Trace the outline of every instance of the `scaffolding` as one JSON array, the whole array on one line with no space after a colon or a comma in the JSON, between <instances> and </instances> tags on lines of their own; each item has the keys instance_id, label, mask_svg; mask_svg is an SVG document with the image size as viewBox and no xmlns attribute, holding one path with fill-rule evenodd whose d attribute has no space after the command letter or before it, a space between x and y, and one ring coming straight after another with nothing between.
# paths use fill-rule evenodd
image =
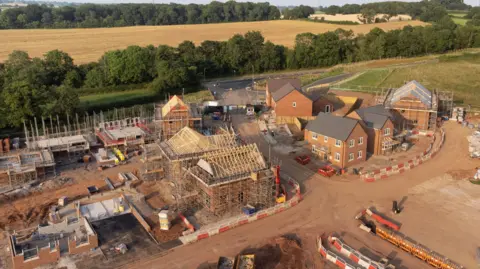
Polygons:
<instances>
[{"instance_id":1,"label":"scaffolding","mask_svg":"<svg viewBox=\"0 0 480 269\"><path fill-rule=\"evenodd\" d=\"M22 186L25 184L31 183L35 181L40 177L44 178L50 174L56 177L55 164L52 152L48 150L41 150L43 151L31 152L21 152L14 154L0 157L0 188L5 189L10 189Z\"/></svg>"},{"instance_id":2,"label":"scaffolding","mask_svg":"<svg viewBox=\"0 0 480 269\"><path fill-rule=\"evenodd\" d=\"M42 117L38 122L36 117L31 122L24 122L24 129L27 148L31 151L45 150L49 150L53 152L67 152L68 154L79 155L89 150L91 146L99 145L97 141L96 134L98 130L105 126L119 122L132 122L132 119L138 119L138 125L149 130L148 125L153 121L153 105L150 109L144 106L136 106L128 108L123 108L106 111L94 112L90 114L81 115L77 114L73 117L66 115L61 120L58 114L54 117L51 116L47 118Z\"/></svg>"},{"instance_id":3,"label":"scaffolding","mask_svg":"<svg viewBox=\"0 0 480 269\"><path fill-rule=\"evenodd\" d=\"M157 143L148 144L142 145L142 156L141 160L143 164L139 174L142 180L147 181L154 181L162 179L164 176L163 159L162 152L160 147Z\"/></svg>"},{"instance_id":4,"label":"scaffolding","mask_svg":"<svg viewBox=\"0 0 480 269\"><path fill-rule=\"evenodd\" d=\"M159 104L155 105L155 128L160 140L168 140L184 127L189 127L198 130L202 130L202 116L201 109L195 104L187 104L179 97L175 95L167 102L163 104Z\"/></svg>"},{"instance_id":5,"label":"scaffolding","mask_svg":"<svg viewBox=\"0 0 480 269\"><path fill-rule=\"evenodd\" d=\"M451 117L453 110L453 92L436 90L430 91L414 80L399 88L382 89L376 92L375 99L376 104L382 104L386 109L390 109L394 114L394 123L396 128L400 130L408 130L435 131L438 125L438 116L445 116Z\"/></svg>"},{"instance_id":6,"label":"scaffolding","mask_svg":"<svg viewBox=\"0 0 480 269\"><path fill-rule=\"evenodd\" d=\"M186 126L168 140L163 141L158 144L161 151L162 158L161 159L164 175L173 184L173 195L176 201L177 210L182 211L199 206L197 197L200 191L196 187L194 181L187 177L188 169L196 165L203 155L209 152L217 151L223 148L233 147L238 146L236 134L232 129L226 130L221 134L210 136L205 136Z\"/></svg>"},{"instance_id":7,"label":"scaffolding","mask_svg":"<svg viewBox=\"0 0 480 269\"><path fill-rule=\"evenodd\" d=\"M220 216L224 215L229 212L239 211L244 206L248 204L254 206L258 209L269 207L274 203L274 175L272 170L268 168L267 164L255 143L249 145L227 148L217 151L205 154L199 161L196 166L192 167L188 170L201 194L200 199L200 203L215 215Z\"/></svg>"}]
</instances>

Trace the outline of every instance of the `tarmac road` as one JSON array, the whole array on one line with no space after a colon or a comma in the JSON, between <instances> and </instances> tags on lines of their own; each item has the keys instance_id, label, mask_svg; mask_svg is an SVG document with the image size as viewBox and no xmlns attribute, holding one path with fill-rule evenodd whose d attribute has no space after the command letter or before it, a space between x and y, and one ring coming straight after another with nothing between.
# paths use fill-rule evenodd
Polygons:
<instances>
[{"instance_id":1,"label":"tarmac road","mask_svg":"<svg viewBox=\"0 0 480 269\"><path fill-rule=\"evenodd\" d=\"M128 268L167 268L175 269L179 268L192 269L198 268L203 263L216 261L219 256L233 256L244 249L261 243L270 238L289 233L294 233L300 236L304 242L304 247L311 251L315 249L315 237L320 234L336 232L347 238L346 243L364 252L370 252L374 256L393 257L393 263L399 268L410 268L414 269L431 268L430 266L385 242L358 229L358 224L353 217L364 208L374 205L382 210L389 210L392 200L397 200L408 194L410 188L448 171L448 165L439 165L439 163L448 163L459 168L471 166L458 152L458 144L456 140L447 138L444 147L434 159L413 170L374 184L367 184L357 179L346 179L338 177L330 179L323 178L307 168L296 163L291 156L276 155L282 162L281 173L285 173L297 179L301 184L305 199L295 207L279 214L232 230L205 240L173 250L167 254L156 255L128 266ZM268 157L268 146L262 136L258 131L258 124L245 121L245 116L237 115L233 117L233 122L241 136L248 141L257 143L264 154ZM320 257L313 252L315 268L325 268ZM448 246L454 254L460 251L457 246ZM465 260L456 260L469 267ZM455 255L450 255L451 260L455 260ZM448 257L450 253L442 253ZM434 251L436 246L431 246ZM425 229L429 227L418 227Z\"/></svg>"}]
</instances>

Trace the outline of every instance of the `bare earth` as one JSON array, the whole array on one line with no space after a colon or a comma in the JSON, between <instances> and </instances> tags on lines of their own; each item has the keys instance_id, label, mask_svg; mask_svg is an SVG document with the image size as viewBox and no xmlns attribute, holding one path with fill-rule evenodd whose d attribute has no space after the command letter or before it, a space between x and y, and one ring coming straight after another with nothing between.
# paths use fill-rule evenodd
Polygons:
<instances>
[{"instance_id":1,"label":"bare earth","mask_svg":"<svg viewBox=\"0 0 480 269\"><path fill-rule=\"evenodd\" d=\"M128 268L155 268L160 264L167 268L197 268L206 262L212 263L220 256L233 256L246 249L267 243L280 234L296 234L302 241L304 251L309 251L308 257L314 264L314 268L331 268L315 252L315 237L319 234L336 232L348 244L365 253L370 253L372 257L388 256L398 268L431 268L429 265L398 249L385 241L367 234L359 229L354 217L363 208L373 206L390 217L402 223L401 232L437 252L461 264L467 268L474 268L476 265L474 253L480 239L480 235L475 227L479 220L472 217L479 209L480 191L476 186L464 181L454 181L446 174L452 171L462 170L474 172L474 168L479 165L468 158L468 143L465 137L471 131L454 123L445 124L447 135L446 144L434 159L406 173L375 183L365 183L356 178L338 178L326 179L295 163L290 156L277 156L283 160L282 172L297 177L306 192L304 201L296 207L279 214L227 232L203 241L176 249L164 256L153 256L140 262L128 265ZM265 143L263 138L257 135L258 128L253 123L237 123L242 137L257 141L261 149L265 151ZM393 216L390 211L392 200L400 200L405 196L404 211L399 215Z\"/></svg>"},{"instance_id":2,"label":"bare earth","mask_svg":"<svg viewBox=\"0 0 480 269\"><path fill-rule=\"evenodd\" d=\"M418 21L404 21L365 25L338 25L308 22L304 21L267 21L261 22L227 23L219 24L197 25L153 26L126 27L120 28L72 29L0 30L0 61L4 62L13 50L21 50L26 51L33 57L39 57L50 50L59 49L69 53L74 59L77 64L85 63L98 60L105 51L125 48L130 45L138 45L142 46L151 45L157 46L163 44L175 46L186 40L190 40L198 45L205 40L216 40L220 41L227 40L235 34L243 34L249 31L261 31L265 38L275 43L293 47L296 35L304 32L321 33L334 30L338 28L350 29L357 33L367 33L373 28L378 27L385 30L400 29L407 25L419 26L425 23Z\"/></svg>"}]
</instances>

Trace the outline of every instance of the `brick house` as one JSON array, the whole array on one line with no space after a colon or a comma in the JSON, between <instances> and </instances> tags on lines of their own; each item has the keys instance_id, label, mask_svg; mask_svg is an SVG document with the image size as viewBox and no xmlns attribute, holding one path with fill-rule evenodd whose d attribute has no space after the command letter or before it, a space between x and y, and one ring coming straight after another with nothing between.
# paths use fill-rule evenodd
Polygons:
<instances>
[{"instance_id":1,"label":"brick house","mask_svg":"<svg viewBox=\"0 0 480 269\"><path fill-rule=\"evenodd\" d=\"M315 120L310 121L305 128L305 139L311 147L312 152L320 157L323 161L327 161L341 168L345 168L362 162L366 160L367 139L367 135L359 120L337 116L327 113L319 113Z\"/></svg>"},{"instance_id":2,"label":"brick house","mask_svg":"<svg viewBox=\"0 0 480 269\"><path fill-rule=\"evenodd\" d=\"M418 82L414 80L409 82L397 89L393 89L388 92L384 102L385 108L390 109L394 117L394 122L398 129L434 130L436 126L439 100L437 94L431 92Z\"/></svg>"},{"instance_id":3,"label":"brick house","mask_svg":"<svg viewBox=\"0 0 480 269\"><path fill-rule=\"evenodd\" d=\"M366 132L368 137L367 142L367 153L374 155L383 155L392 150L393 143L394 125L392 120L393 116L388 109L387 109L382 105L377 105L375 106L367 107L358 109L349 114L348 117L359 120Z\"/></svg>"},{"instance_id":4,"label":"brick house","mask_svg":"<svg viewBox=\"0 0 480 269\"><path fill-rule=\"evenodd\" d=\"M320 112L324 112L329 113L334 111L334 103L325 97L325 93L321 92L306 93L302 91L300 79L274 79L267 82L266 93L266 105L274 110L276 117L303 117L305 118L312 117Z\"/></svg>"}]
</instances>

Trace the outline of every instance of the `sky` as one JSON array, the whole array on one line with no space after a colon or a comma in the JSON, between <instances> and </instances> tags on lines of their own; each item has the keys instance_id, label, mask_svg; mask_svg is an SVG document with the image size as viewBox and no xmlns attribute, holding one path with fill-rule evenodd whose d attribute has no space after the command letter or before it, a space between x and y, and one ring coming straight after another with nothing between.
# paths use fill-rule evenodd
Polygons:
<instances>
[{"instance_id":1,"label":"sky","mask_svg":"<svg viewBox=\"0 0 480 269\"><path fill-rule=\"evenodd\" d=\"M274 5L280 6L297 5L307 5L315 7L320 6L338 5L351 4L358 4L376 2L380 1L368 0L262 0L260 1L250 0L250 2L269 2ZM184 4L194 3L201 4L205 4L211 2L210 0L57 0L58 1L75 2L84 3L82 2L99 3L152 3L152 1L155 1L155 3L167 3L174 2ZM479 5L480 0L465 0L465 3L471 5L475 6ZM403 2L415 2L417 1L411 0L406 0ZM235 0L238 2L248 2L245 0ZM224 0L220 0L220 2L225 2ZM384 1L391 1L389 0L381 0ZM49 0L52 1L57 1L55 0Z\"/></svg>"}]
</instances>

